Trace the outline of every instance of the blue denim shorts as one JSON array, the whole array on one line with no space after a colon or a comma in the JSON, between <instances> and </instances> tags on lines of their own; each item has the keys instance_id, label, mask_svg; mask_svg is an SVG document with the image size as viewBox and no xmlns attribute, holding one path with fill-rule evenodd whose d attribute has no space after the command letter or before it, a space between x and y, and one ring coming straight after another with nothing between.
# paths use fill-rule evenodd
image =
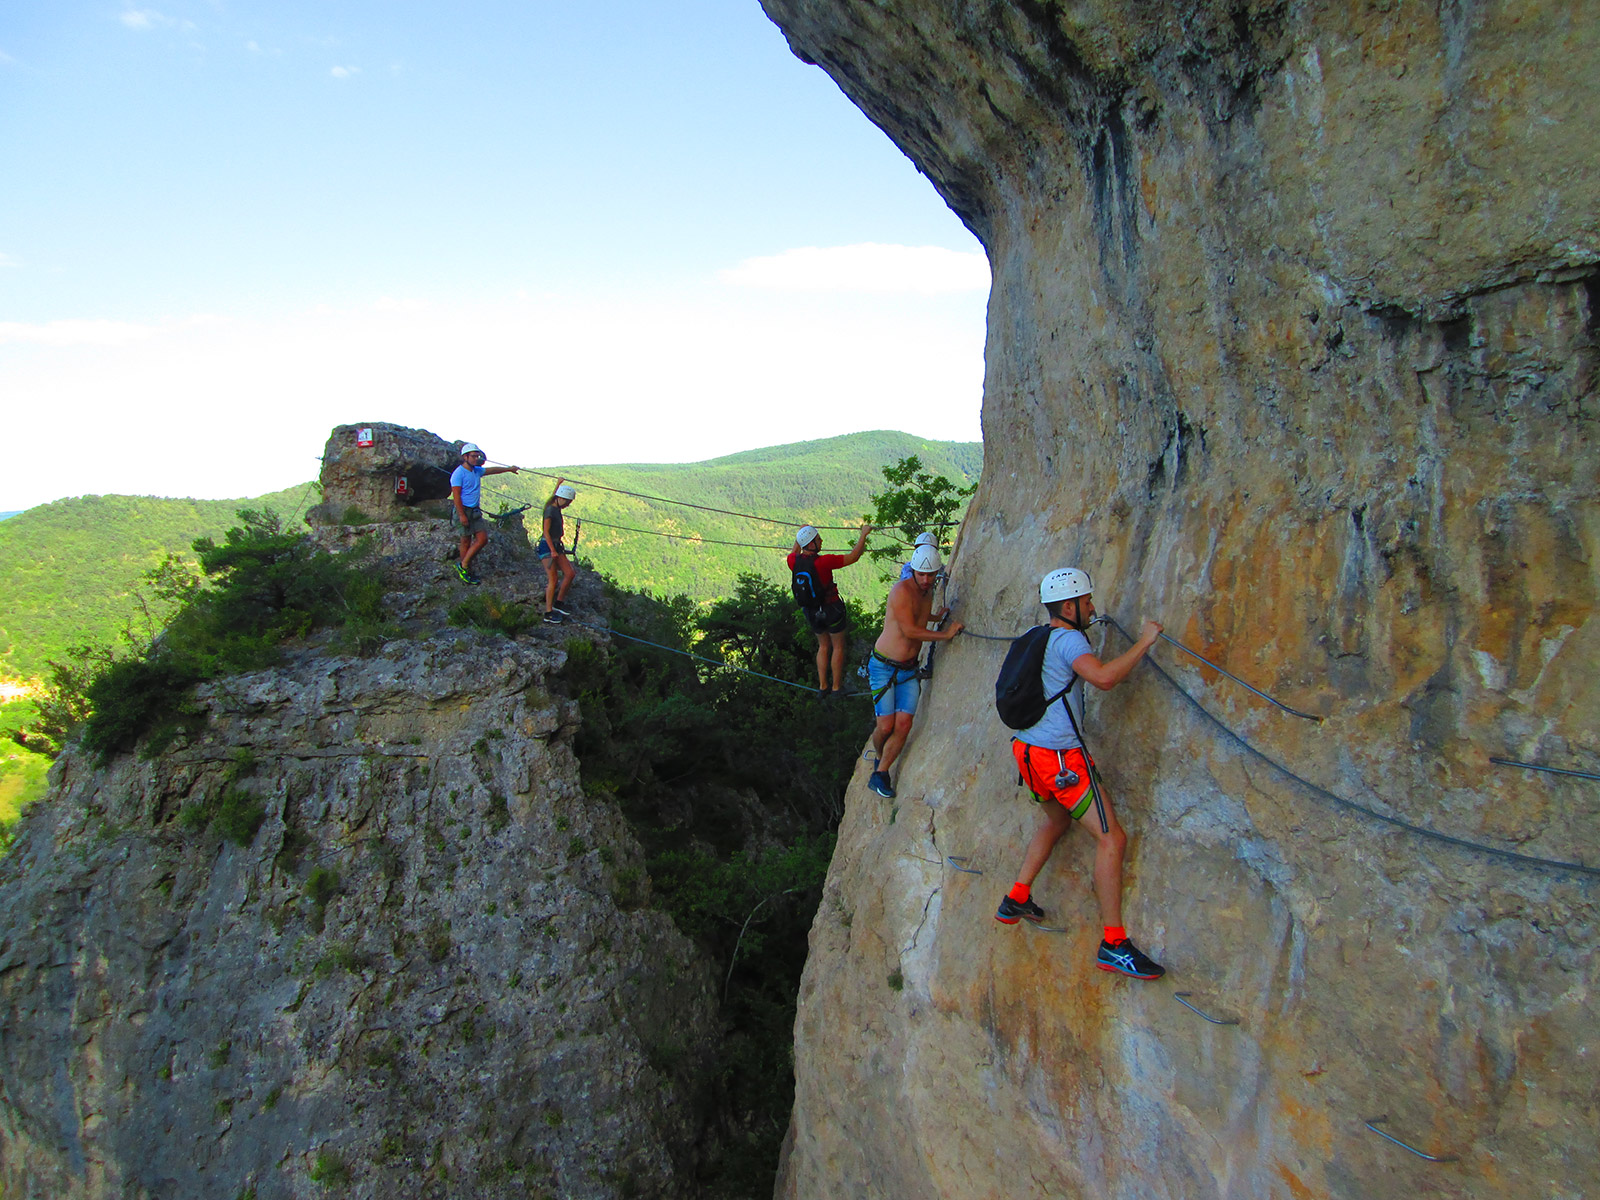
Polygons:
<instances>
[{"instance_id":1,"label":"blue denim shorts","mask_svg":"<svg viewBox=\"0 0 1600 1200\"><path fill-rule=\"evenodd\" d=\"M915 714L921 686L916 667L896 667L873 655L868 661L868 678L870 691L874 697L874 713L880 717L900 712Z\"/></svg>"}]
</instances>

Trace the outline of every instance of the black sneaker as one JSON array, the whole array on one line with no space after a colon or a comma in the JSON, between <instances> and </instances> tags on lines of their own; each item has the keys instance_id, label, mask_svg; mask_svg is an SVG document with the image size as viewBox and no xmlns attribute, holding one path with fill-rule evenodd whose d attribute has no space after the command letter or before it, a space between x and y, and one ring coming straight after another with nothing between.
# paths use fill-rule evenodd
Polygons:
<instances>
[{"instance_id":1,"label":"black sneaker","mask_svg":"<svg viewBox=\"0 0 1600 1200\"><path fill-rule=\"evenodd\" d=\"M1102 941L1097 956L1097 964L1100 969L1119 973L1138 979L1156 979L1164 975L1165 968L1147 957L1129 939L1125 938L1113 944Z\"/></svg>"},{"instance_id":2,"label":"black sneaker","mask_svg":"<svg viewBox=\"0 0 1600 1200\"><path fill-rule=\"evenodd\" d=\"M558 610L553 609L543 614L542 620L544 624L558 625L564 623L564 619Z\"/></svg>"},{"instance_id":3,"label":"black sneaker","mask_svg":"<svg viewBox=\"0 0 1600 1200\"><path fill-rule=\"evenodd\" d=\"M869 789L879 795L886 798L894 798L896 794L886 771L873 771L869 778L868 785Z\"/></svg>"},{"instance_id":4,"label":"black sneaker","mask_svg":"<svg viewBox=\"0 0 1600 1200\"><path fill-rule=\"evenodd\" d=\"M1021 901L1014 900L1009 894L1001 900L995 919L1001 923L1014 924L1021 918L1037 924L1044 920L1046 914L1031 898Z\"/></svg>"},{"instance_id":5,"label":"black sneaker","mask_svg":"<svg viewBox=\"0 0 1600 1200\"><path fill-rule=\"evenodd\" d=\"M563 617L571 617L572 613L561 604L558 603L552 606L552 611L559 614Z\"/></svg>"}]
</instances>

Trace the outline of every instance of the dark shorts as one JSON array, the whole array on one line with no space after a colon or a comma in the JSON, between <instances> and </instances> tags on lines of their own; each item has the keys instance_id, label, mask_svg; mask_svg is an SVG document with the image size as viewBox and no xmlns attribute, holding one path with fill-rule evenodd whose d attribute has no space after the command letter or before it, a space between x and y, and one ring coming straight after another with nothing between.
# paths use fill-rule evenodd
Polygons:
<instances>
[{"instance_id":1,"label":"dark shorts","mask_svg":"<svg viewBox=\"0 0 1600 1200\"><path fill-rule=\"evenodd\" d=\"M835 601L814 610L801 609L811 630L816 633L837 634L847 632L849 627L848 610L842 601Z\"/></svg>"},{"instance_id":2,"label":"dark shorts","mask_svg":"<svg viewBox=\"0 0 1600 1200\"><path fill-rule=\"evenodd\" d=\"M1034 746L1013 738L1012 748L1019 772L1036 800L1042 803L1053 800L1063 805L1073 819L1082 819L1095 798L1091 770L1092 760L1088 760L1081 748L1058 750ZM1058 787L1055 780L1067 772L1077 776L1076 782L1064 782Z\"/></svg>"},{"instance_id":3,"label":"dark shorts","mask_svg":"<svg viewBox=\"0 0 1600 1200\"><path fill-rule=\"evenodd\" d=\"M463 507L468 521L463 525L458 518L455 522L460 536L464 538L473 536L481 532L487 532L487 523L481 512L481 508L473 507Z\"/></svg>"},{"instance_id":4,"label":"dark shorts","mask_svg":"<svg viewBox=\"0 0 1600 1200\"><path fill-rule=\"evenodd\" d=\"M541 537L535 547L535 551L537 558L541 561L546 561L552 557L552 550L546 538ZM566 558L566 552L563 547L559 552L559 558Z\"/></svg>"}]
</instances>

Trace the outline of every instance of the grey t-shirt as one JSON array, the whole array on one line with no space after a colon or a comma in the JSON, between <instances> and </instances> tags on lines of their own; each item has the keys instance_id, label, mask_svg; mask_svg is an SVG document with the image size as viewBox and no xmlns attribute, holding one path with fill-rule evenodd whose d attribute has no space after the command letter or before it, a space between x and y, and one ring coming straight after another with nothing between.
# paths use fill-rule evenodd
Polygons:
<instances>
[{"instance_id":1,"label":"grey t-shirt","mask_svg":"<svg viewBox=\"0 0 1600 1200\"><path fill-rule=\"evenodd\" d=\"M1094 652L1083 632L1056 627L1051 632L1043 659L1042 678L1044 697L1055 697L1071 681L1072 685L1066 699L1072 704L1073 715L1081 726L1083 718L1083 680L1072 672L1071 663L1083 655ZM1081 747L1082 743L1075 733L1061 700L1057 700L1049 705L1038 723L1015 734L1017 739L1029 744L1049 749L1069 749Z\"/></svg>"}]
</instances>

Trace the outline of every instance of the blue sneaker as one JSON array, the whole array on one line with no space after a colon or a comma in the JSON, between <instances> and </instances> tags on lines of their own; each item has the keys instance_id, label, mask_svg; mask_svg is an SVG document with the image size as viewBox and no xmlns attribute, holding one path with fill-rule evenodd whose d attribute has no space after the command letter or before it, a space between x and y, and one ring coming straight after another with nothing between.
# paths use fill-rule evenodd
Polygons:
<instances>
[{"instance_id":1,"label":"blue sneaker","mask_svg":"<svg viewBox=\"0 0 1600 1200\"><path fill-rule=\"evenodd\" d=\"M872 791L885 798L894 798L896 794L887 772L879 770L871 773L867 786Z\"/></svg>"},{"instance_id":2,"label":"blue sneaker","mask_svg":"<svg viewBox=\"0 0 1600 1200\"><path fill-rule=\"evenodd\" d=\"M1102 941L1097 956L1097 964L1100 969L1123 974L1135 978L1148 980L1159 978L1165 974L1165 968L1147 957L1129 940L1125 938L1114 944Z\"/></svg>"},{"instance_id":3,"label":"blue sneaker","mask_svg":"<svg viewBox=\"0 0 1600 1200\"><path fill-rule=\"evenodd\" d=\"M1008 894L1001 900L995 919L1001 923L1014 924L1021 918L1036 924L1044 921L1045 913L1031 898L1023 901L1017 901Z\"/></svg>"}]
</instances>

